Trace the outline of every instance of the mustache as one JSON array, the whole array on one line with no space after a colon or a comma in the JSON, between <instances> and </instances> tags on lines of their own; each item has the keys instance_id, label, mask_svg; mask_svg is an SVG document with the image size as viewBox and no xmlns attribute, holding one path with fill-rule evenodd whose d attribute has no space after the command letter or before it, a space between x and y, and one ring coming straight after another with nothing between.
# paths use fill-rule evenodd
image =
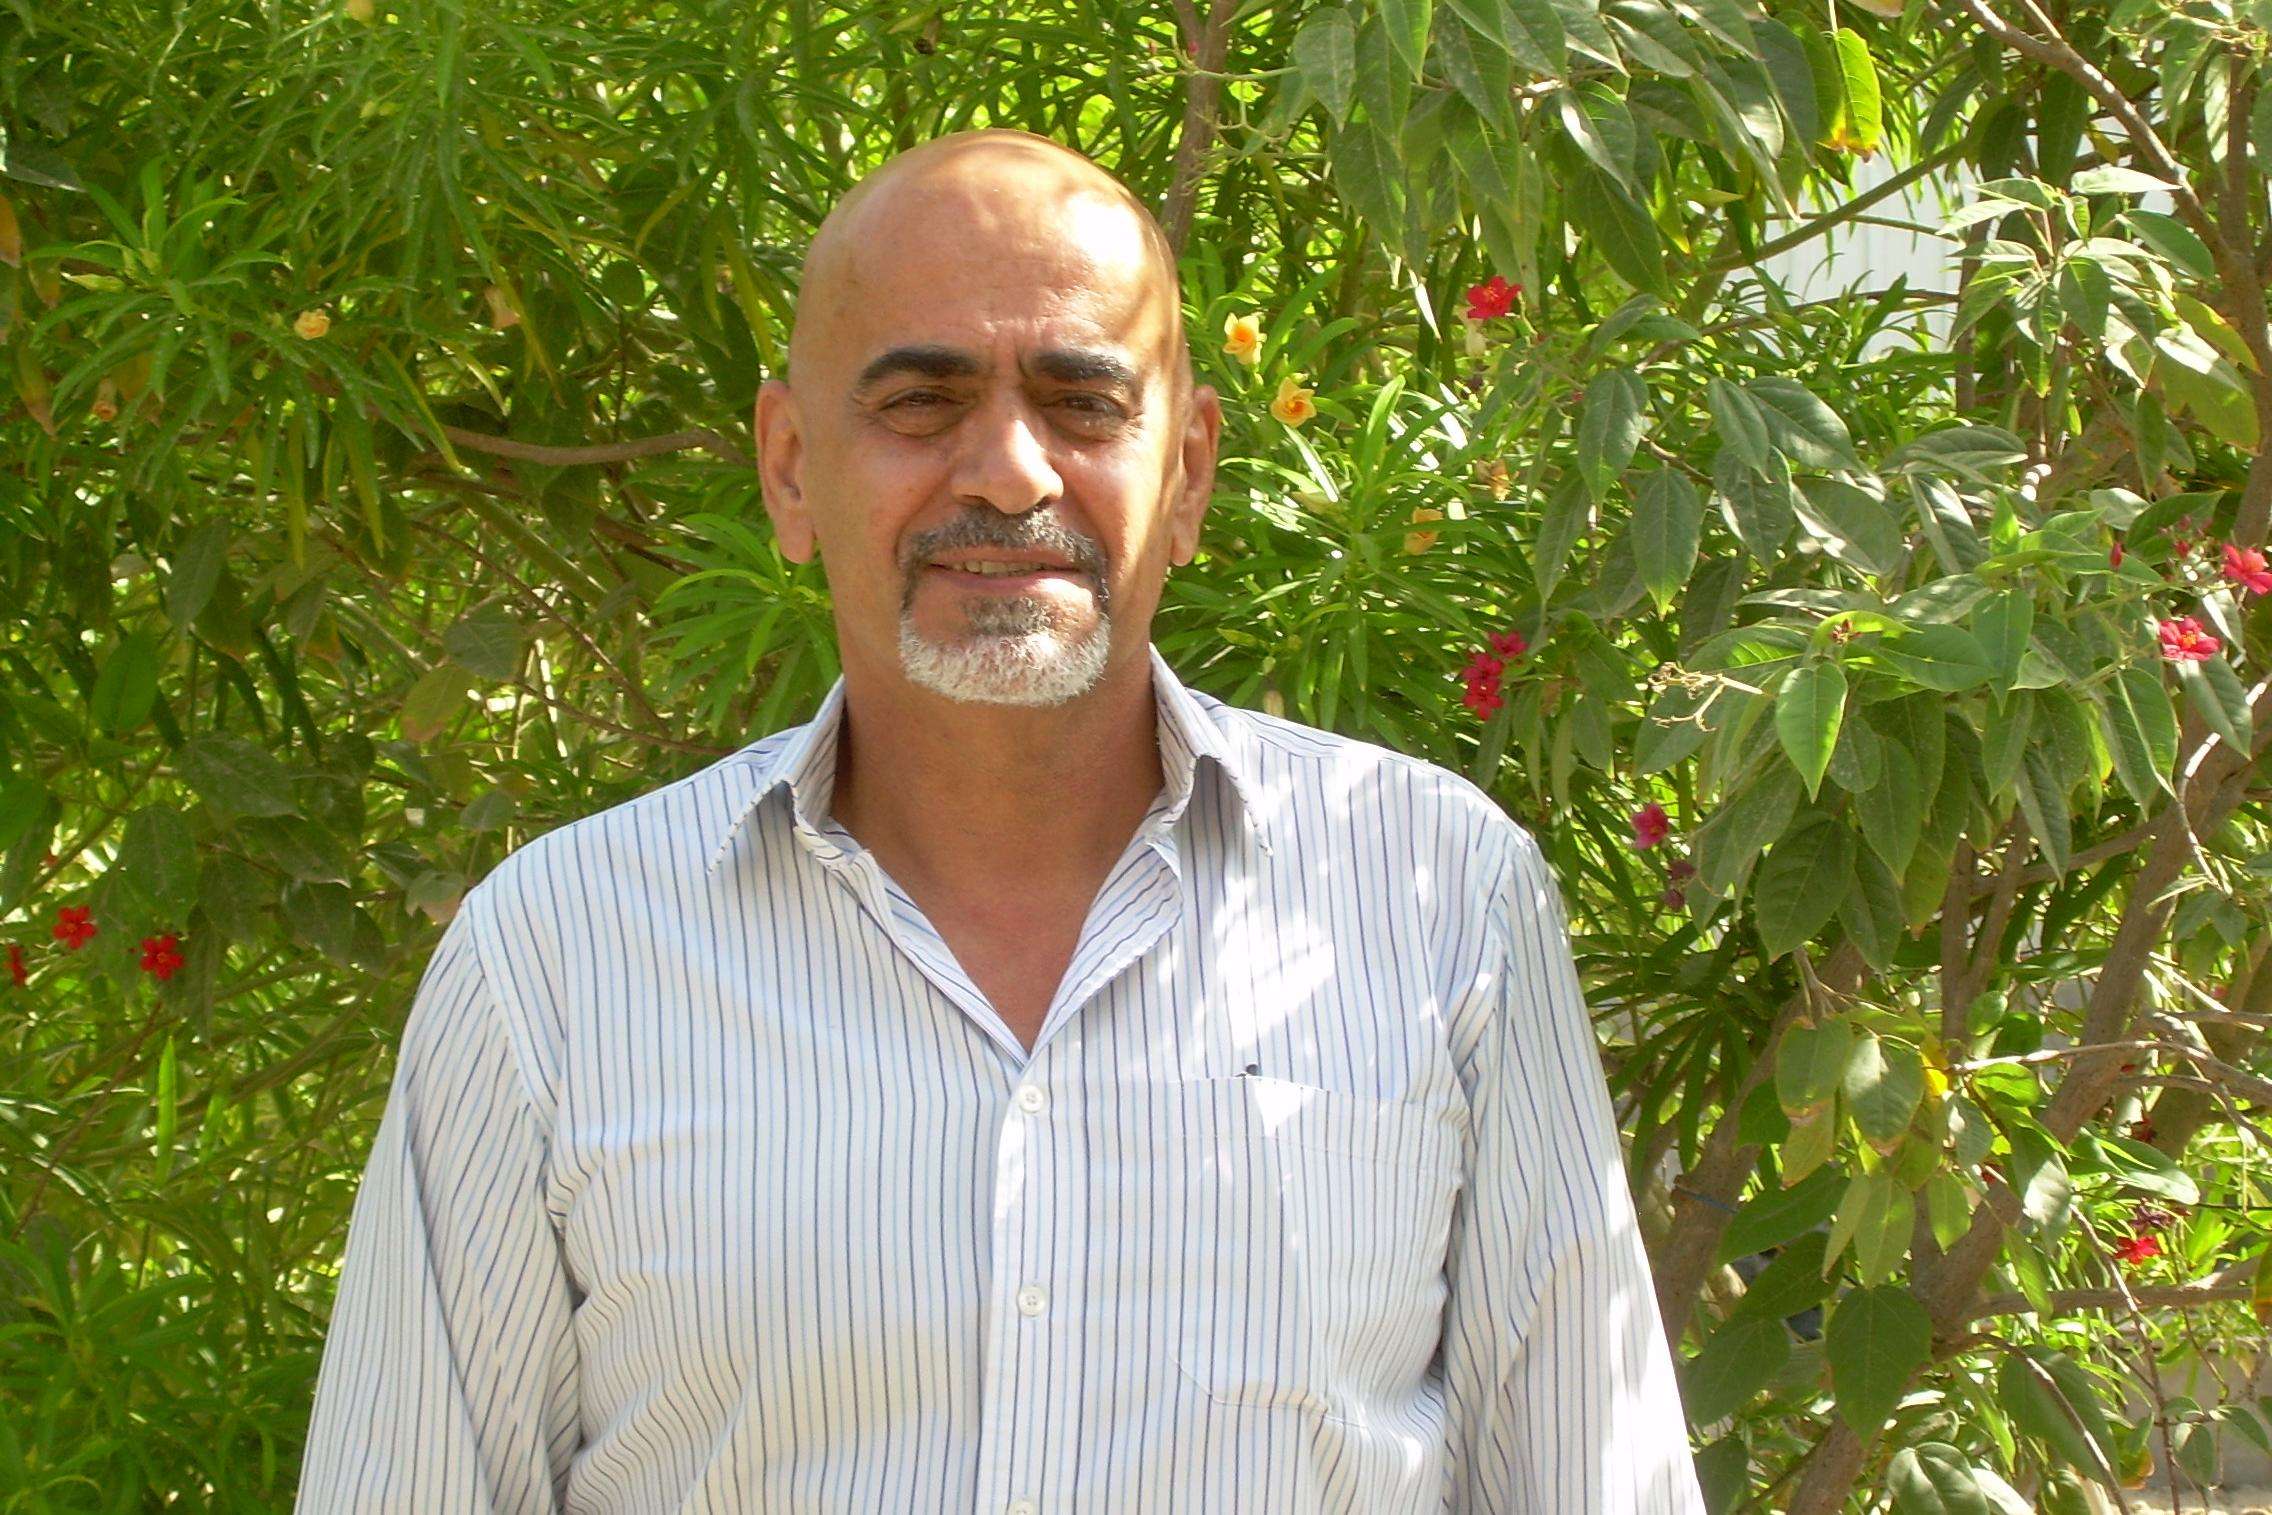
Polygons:
<instances>
[{"instance_id":1,"label":"mustache","mask_svg":"<svg viewBox=\"0 0 2272 1515\"><path fill-rule=\"evenodd\" d=\"M911 537L901 548L899 567L910 578L934 556L952 550L995 549L1007 552L1037 551L1060 557L1101 585L1105 566L1103 550L1092 538L1070 529L1051 516L1038 511L1011 518L990 510L977 510L954 521Z\"/></svg>"}]
</instances>

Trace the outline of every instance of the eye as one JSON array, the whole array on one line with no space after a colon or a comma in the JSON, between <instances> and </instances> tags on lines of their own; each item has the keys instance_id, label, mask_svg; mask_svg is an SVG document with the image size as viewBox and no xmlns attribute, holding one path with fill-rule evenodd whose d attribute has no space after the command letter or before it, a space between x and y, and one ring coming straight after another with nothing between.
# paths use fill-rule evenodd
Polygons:
<instances>
[{"instance_id":1,"label":"eye","mask_svg":"<svg viewBox=\"0 0 2272 1515\"><path fill-rule=\"evenodd\" d=\"M1064 402L1089 414L1102 417L1116 417L1122 412L1116 403L1098 394L1082 392L1067 396Z\"/></svg>"},{"instance_id":2,"label":"eye","mask_svg":"<svg viewBox=\"0 0 2272 1515\"><path fill-rule=\"evenodd\" d=\"M945 397L930 391L915 391L896 397L885 405L885 409L892 409L922 402L945 402Z\"/></svg>"}]
</instances>

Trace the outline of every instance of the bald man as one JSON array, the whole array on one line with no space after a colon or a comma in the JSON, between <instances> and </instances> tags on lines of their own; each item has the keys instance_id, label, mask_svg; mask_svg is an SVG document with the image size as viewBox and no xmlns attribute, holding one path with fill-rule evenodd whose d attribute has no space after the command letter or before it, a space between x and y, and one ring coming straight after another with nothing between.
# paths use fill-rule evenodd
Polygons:
<instances>
[{"instance_id":1,"label":"bald man","mask_svg":"<svg viewBox=\"0 0 2272 1515\"><path fill-rule=\"evenodd\" d=\"M1084 157L1029 134L983 130L921 144L869 175L827 217L810 247L786 372L756 402L763 500L784 553L823 564L843 671L811 721L520 847L466 895L421 979L350 1229L299 1493L303 1512L838 1513L1689 1515L1702 1506L1559 894L1536 842L1465 779L1421 760L1229 705L1185 687L1148 640L1167 572L1196 554L1222 427L1217 394L1192 380L1172 254L1147 208Z\"/></svg>"}]
</instances>

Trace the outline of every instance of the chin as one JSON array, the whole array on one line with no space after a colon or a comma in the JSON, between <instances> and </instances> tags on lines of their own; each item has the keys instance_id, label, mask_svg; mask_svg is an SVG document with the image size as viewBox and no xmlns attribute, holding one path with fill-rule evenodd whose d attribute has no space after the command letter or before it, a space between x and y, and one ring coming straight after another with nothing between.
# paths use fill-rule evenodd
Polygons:
<instances>
[{"instance_id":1,"label":"chin","mask_svg":"<svg viewBox=\"0 0 2272 1515\"><path fill-rule=\"evenodd\" d=\"M1035 707L1058 706L1091 692L1101 680L1110 650L1110 620L1101 616L1086 632L1070 636L1047 624L985 629L975 627L941 641L920 633L906 617L901 620L899 645L903 671L914 684L958 703Z\"/></svg>"}]
</instances>

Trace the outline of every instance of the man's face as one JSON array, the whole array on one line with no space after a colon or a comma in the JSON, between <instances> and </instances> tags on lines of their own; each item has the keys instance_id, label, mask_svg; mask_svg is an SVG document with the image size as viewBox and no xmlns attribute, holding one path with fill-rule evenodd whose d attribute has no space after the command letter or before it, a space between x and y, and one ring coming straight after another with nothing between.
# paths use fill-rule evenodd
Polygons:
<instances>
[{"instance_id":1,"label":"man's face","mask_svg":"<svg viewBox=\"0 0 2272 1515\"><path fill-rule=\"evenodd\" d=\"M766 384L757 409L768 505L786 553L801 561L817 547L833 589L843 659L957 700L1019 705L1055 705L1094 688L1115 645L1143 645L1169 564L1190 561L1211 483L1220 409L1205 388L1177 415L1175 294L1134 213L1052 154L1015 144L941 155L849 207L844 234L808 267L790 385Z\"/></svg>"}]
</instances>

